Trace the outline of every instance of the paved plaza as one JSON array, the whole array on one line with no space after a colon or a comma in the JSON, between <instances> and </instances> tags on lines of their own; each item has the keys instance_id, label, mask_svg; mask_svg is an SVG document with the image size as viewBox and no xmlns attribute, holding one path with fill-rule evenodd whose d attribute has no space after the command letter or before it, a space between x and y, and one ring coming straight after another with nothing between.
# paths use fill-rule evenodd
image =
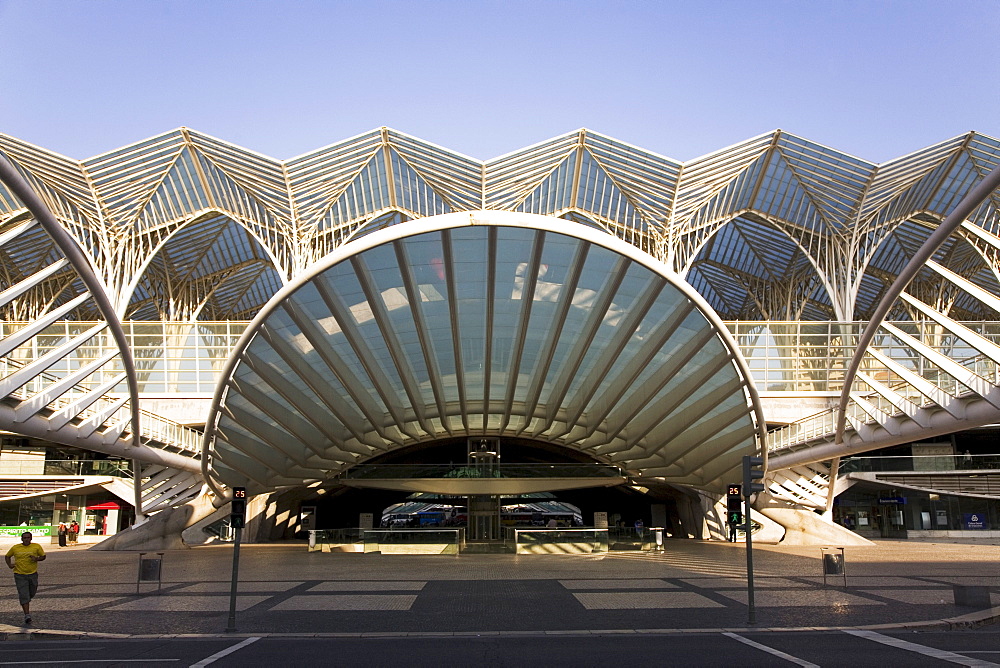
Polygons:
<instances>
[{"instance_id":1,"label":"paved plaza","mask_svg":"<svg viewBox=\"0 0 1000 668\"><path fill-rule=\"evenodd\" d=\"M484 634L649 633L704 629L747 628L746 554L742 544L669 540L663 553L614 552L604 555L382 555L309 553L301 542L242 546L237 625L242 634ZM839 576L824 581L819 547L754 546L756 628L898 627L957 626L990 623L1000 607L978 609L955 605L953 584L989 586L994 607L1000 605L1000 546L993 544L946 544L899 541L846 549L847 588ZM165 552L163 556L163 586L157 595L156 585L144 584L137 595L138 553L97 551L44 545L50 556L40 567L41 585L32 607L35 631L129 635L214 634L224 632L228 616L232 547L223 545ZM0 586L0 633L21 634L21 616L12 580Z\"/></svg>"}]
</instances>

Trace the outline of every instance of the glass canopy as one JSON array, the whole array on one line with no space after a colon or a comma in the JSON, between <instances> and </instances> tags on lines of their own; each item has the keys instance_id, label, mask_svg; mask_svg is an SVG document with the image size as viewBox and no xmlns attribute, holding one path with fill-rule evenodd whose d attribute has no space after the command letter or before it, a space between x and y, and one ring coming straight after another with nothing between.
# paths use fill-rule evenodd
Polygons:
<instances>
[{"instance_id":1,"label":"glass canopy","mask_svg":"<svg viewBox=\"0 0 1000 668\"><path fill-rule=\"evenodd\" d=\"M712 488L756 447L759 404L729 335L692 289L630 245L582 225L534 215L486 211L438 216L374 233L347 245L279 294L254 321L235 352L217 423L211 468L223 482L267 489L326 478L368 459L407 446L458 436L492 435L524 438L562 445L640 476Z\"/></svg>"}]
</instances>

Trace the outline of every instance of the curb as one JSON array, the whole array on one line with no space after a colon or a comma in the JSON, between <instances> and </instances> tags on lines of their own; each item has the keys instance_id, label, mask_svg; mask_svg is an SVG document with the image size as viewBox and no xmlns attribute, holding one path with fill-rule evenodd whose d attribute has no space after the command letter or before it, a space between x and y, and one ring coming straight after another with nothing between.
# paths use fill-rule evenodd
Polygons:
<instances>
[{"instance_id":1,"label":"curb","mask_svg":"<svg viewBox=\"0 0 1000 668\"><path fill-rule=\"evenodd\" d=\"M450 632L382 632L334 633L303 632L295 633L203 633L181 634L128 634L47 629L36 629L0 624L0 641L19 641L37 639L114 639L118 640L137 639L205 639L258 637L265 638L373 638L384 639L413 638L466 638L585 636L593 637L635 635L643 636L722 633L803 632L859 630L881 631L930 630L962 630L980 627L1000 620L1000 607L992 607L962 615L945 619L858 626L756 627L670 629L615 629L593 630L514 631Z\"/></svg>"}]
</instances>

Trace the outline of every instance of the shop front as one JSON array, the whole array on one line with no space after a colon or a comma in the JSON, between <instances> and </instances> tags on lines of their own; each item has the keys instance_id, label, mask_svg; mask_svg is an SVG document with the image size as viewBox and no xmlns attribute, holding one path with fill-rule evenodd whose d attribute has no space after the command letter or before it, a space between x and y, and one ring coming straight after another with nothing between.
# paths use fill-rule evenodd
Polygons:
<instances>
[{"instance_id":1,"label":"shop front","mask_svg":"<svg viewBox=\"0 0 1000 668\"><path fill-rule=\"evenodd\" d=\"M85 537L95 537L83 542L90 542L116 533L129 524L134 516L131 506L99 487L91 494L48 494L0 501L0 538L16 539L26 530L38 537L52 536L54 540L60 522L70 525L75 521L80 527L80 536Z\"/></svg>"},{"instance_id":2,"label":"shop front","mask_svg":"<svg viewBox=\"0 0 1000 668\"><path fill-rule=\"evenodd\" d=\"M935 538L994 538L1000 536L1000 499L993 498L932 493L917 490L881 489L857 485L835 499L834 521L869 539Z\"/></svg>"}]
</instances>

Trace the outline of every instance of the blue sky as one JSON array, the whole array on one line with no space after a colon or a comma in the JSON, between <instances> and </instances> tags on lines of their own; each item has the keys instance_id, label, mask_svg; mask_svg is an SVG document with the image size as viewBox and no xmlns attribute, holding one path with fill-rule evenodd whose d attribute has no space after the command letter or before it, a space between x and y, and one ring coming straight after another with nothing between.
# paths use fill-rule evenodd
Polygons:
<instances>
[{"instance_id":1,"label":"blue sky","mask_svg":"<svg viewBox=\"0 0 1000 668\"><path fill-rule=\"evenodd\" d=\"M80 160L183 125L282 160L384 125L480 159L491 158L583 126L678 160L687 160L778 128L878 163L972 130L1000 138L1000 2L993 0L647 2L434 0L343 2L308 0L0 0L0 131Z\"/></svg>"}]
</instances>

